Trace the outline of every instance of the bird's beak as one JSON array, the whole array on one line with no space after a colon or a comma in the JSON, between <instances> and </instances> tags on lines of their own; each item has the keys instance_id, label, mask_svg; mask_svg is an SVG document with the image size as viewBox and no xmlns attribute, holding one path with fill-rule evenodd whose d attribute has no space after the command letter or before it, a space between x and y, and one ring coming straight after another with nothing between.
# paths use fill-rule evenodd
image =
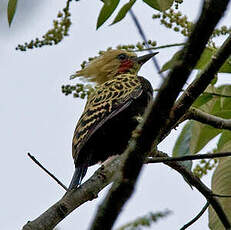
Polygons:
<instances>
[{"instance_id":1,"label":"bird's beak","mask_svg":"<svg viewBox=\"0 0 231 230\"><path fill-rule=\"evenodd\" d=\"M153 53L145 55L139 57L135 57L133 60L137 62L142 65L146 62L151 58L160 52L156 52L154 53Z\"/></svg>"}]
</instances>

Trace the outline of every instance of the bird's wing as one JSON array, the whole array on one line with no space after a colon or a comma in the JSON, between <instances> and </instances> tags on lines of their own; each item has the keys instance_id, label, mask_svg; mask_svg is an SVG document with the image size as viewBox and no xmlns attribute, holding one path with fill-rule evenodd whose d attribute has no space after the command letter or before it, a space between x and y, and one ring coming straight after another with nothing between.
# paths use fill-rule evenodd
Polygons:
<instances>
[{"instance_id":1,"label":"bird's wing","mask_svg":"<svg viewBox=\"0 0 231 230\"><path fill-rule=\"evenodd\" d=\"M83 113L78 123L74 133L73 142L73 158L76 159L80 150L97 129L101 127L104 123L122 111L129 106L132 101L141 95L142 91L142 86L139 80L136 76L127 74L125 75L116 77L112 80L108 81L103 84L89 97Z\"/></svg>"}]
</instances>

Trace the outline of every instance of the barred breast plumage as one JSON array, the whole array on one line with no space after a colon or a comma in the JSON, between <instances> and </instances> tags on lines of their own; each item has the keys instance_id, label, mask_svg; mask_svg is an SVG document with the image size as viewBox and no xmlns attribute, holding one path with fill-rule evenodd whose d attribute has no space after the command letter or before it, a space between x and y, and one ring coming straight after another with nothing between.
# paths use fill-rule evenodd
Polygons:
<instances>
[{"instance_id":1,"label":"barred breast plumage","mask_svg":"<svg viewBox=\"0 0 231 230\"><path fill-rule=\"evenodd\" d=\"M136 117L143 114L145 109L152 97L153 90L150 83L144 78L128 72L120 74L98 86L94 93L91 94L88 99L83 113L78 122L73 137L72 152L76 169L69 188L71 189L79 185L86 172L88 167L99 162L103 162L110 156L123 153L126 148L132 132L136 127L138 123Z\"/></svg>"}]
</instances>

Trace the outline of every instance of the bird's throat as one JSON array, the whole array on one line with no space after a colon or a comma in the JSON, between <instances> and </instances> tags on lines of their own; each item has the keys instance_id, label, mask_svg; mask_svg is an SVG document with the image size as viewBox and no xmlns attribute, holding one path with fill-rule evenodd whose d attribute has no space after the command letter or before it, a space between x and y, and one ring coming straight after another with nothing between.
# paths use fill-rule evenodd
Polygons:
<instances>
[{"instance_id":1,"label":"bird's throat","mask_svg":"<svg viewBox=\"0 0 231 230\"><path fill-rule=\"evenodd\" d=\"M119 73L126 73L131 71L129 70L131 70L133 66L133 62L130 60L127 60L123 61L119 67L118 72Z\"/></svg>"}]
</instances>

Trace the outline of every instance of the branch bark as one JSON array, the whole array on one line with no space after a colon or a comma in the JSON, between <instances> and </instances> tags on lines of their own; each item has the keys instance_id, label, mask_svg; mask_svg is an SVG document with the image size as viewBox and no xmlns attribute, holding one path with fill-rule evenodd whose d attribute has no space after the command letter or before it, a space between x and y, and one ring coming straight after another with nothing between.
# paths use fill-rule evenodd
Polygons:
<instances>
[{"instance_id":1,"label":"branch bark","mask_svg":"<svg viewBox=\"0 0 231 230\"><path fill-rule=\"evenodd\" d=\"M200 122L214 127L215 128L220 129L224 129L231 130L231 119L226 119L215 116L207 113L195 108L190 108L188 112L186 114L186 119L192 119Z\"/></svg>"}]
</instances>

